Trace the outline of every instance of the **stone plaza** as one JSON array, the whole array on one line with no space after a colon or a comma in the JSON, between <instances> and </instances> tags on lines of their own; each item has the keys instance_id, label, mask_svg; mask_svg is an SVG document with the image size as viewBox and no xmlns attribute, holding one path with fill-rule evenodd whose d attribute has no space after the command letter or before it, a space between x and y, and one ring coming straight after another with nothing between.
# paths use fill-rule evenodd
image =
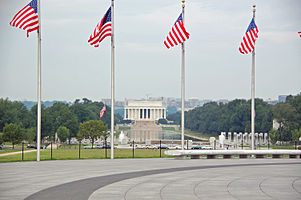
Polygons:
<instances>
[{"instance_id":1,"label":"stone plaza","mask_svg":"<svg viewBox=\"0 0 301 200\"><path fill-rule=\"evenodd\" d=\"M211 199L219 200L230 199L280 199L293 200L301 198L301 179L300 175L301 159L239 159L189 160L177 160L165 158L163 159L127 159L105 160L81 160L10 163L0 163L0 174L1 178L0 195L0 200L19 200L23 199L30 200L60 200L64 199L81 200L92 200L101 199L118 200L122 199L133 200L151 199L156 200Z\"/></svg>"}]
</instances>

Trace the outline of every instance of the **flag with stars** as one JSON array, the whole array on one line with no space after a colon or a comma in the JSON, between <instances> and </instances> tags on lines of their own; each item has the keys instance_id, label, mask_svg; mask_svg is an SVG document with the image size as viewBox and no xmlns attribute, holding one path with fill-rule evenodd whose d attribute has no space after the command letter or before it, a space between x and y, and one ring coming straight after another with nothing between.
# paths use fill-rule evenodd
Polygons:
<instances>
[{"instance_id":1,"label":"flag with stars","mask_svg":"<svg viewBox=\"0 0 301 200\"><path fill-rule=\"evenodd\" d=\"M255 42L258 37L258 32L259 32L254 20L254 18L252 18L251 23L250 23L248 28L244 36L243 35L243 40L240 45L239 49L240 53L245 54L251 53L253 50L255 46Z\"/></svg>"},{"instance_id":2,"label":"flag with stars","mask_svg":"<svg viewBox=\"0 0 301 200\"><path fill-rule=\"evenodd\" d=\"M102 19L97 25L90 37L88 41L90 45L95 46L93 47L98 47L100 42L105 38L112 35L112 30L111 13L111 6L107 11L106 13Z\"/></svg>"},{"instance_id":3,"label":"flag with stars","mask_svg":"<svg viewBox=\"0 0 301 200\"><path fill-rule=\"evenodd\" d=\"M31 32L39 29L38 15L37 0L32 0L32 1L17 13L14 17L10 23L11 26L19 28L27 31L27 37L29 37L29 33Z\"/></svg>"},{"instance_id":4,"label":"flag with stars","mask_svg":"<svg viewBox=\"0 0 301 200\"><path fill-rule=\"evenodd\" d=\"M173 26L171 30L166 38L164 42L165 46L169 49L169 48L182 43L188 39L189 39L189 34L186 30L183 23L182 12L180 15Z\"/></svg>"}]
</instances>

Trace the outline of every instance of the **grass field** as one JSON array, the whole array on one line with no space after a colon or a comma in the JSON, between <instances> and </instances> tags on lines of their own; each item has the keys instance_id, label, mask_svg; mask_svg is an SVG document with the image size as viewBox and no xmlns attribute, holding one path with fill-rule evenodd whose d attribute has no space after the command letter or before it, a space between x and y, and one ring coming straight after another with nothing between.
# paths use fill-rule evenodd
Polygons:
<instances>
[{"instance_id":1,"label":"grass field","mask_svg":"<svg viewBox=\"0 0 301 200\"><path fill-rule=\"evenodd\" d=\"M52 160L72 160L79 159L79 149L54 149L52 152ZM105 149L81 149L80 156L81 159L105 159ZM135 149L134 156L136 158L160 158L160 149ZM133 158L133 153L132 149L114 149L114 158ZM15 162L22 161L22 153L17 155L13 155L0 157L0 162ZM51 150L41 150L40 155L40 160L51 160ZM36 161L36 152L24 153L24 161ZM162 149L161 152L162 157L168 157L164 153L165 150ZM110 151L108 148L107 153L107 158L110 158Z\"/></svg>"}]
</instances>

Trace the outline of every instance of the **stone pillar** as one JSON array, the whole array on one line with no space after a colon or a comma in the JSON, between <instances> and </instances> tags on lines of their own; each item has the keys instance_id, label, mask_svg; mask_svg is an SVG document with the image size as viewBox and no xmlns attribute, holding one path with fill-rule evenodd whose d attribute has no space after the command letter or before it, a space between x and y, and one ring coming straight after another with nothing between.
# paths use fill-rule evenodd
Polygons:
<instances>
[{"instance_id":1,"label":"stone pillar","mask_svg":"<svg viewBox=\"0 0 301 200\"><path fill-rule=\"evenodd\" d=\"M242 136L243 138L243 133L241 132L240 131L238 135L239 137L238 144L241 145L242 145L243 140Z\"/></svg>"},{"instance_id":2,"label":"stone pillar","mask_svg":"<svg viewBox=\"0 0 301 200\"><path fill-rule=\"evenodd\" d=\"M153 117L152 119L155 120L155 109L152 109Z\"/></svg>"},{"instance_id":3,"label":"stone pillar","mask_svg":"<svg viewBox=\"0 0 301 200\"><path fill-rule=\"evenodd\" d=\"M252 134L250 132L248 136L249 145L251 146L252 144Z\"/></svg>"},{"instance_id":4,"label":"stone pillar","mask_svg":"<svg viewBox=\"0 0 301 200\"><path fill-rule=\"evenodd\" d=\"M268 144L268 134L266 133L264 133L264 144Z\"/></svg>"},{"instance_id":5,"label":"stone pillar","mask_svg":"<svg viewBox=\"0 0 301 200\"><path fill-rule=\"evenodd\" d=\"M259 144L262 145L263 145L263 133L259 133Z\"/></svg>"},{"instance_id":6,"label":"stone pillar","mask_svg":"<svg viewBox=\"0 0 301 200\"><path fill-rule=\"evenodd\" d=\"M237 148L237 143L238 141L237 134L235 131L233 134L234 148Z\"/></svg>"},{"instance_id":7,"label":"stone pillar","mask_svg":"<svg viewBox=\"0 0 301 200\"><path fill-rule=\"evenodd\" d=\"M243 143L246 144L248 144L248 134L249 133L245 132L243 137L244 141Z\"/></svg>"},{"instance_id":8,"label":"stone pillar","mask_svg":"<svg viewBox=\"0 0 301 200\"><path fill-rule=\"evenodd\" d=\"M230 144L232 140L231 136L231 132L228 132L228 141Z\"/></svg>"},{"instance_id":9,"label":"stone pillar","mask_svg":"<svg viewBox=\"0 0 301 200\"><path fill-rule=\"evenodd\" d=\"M256 147L258 145L259 141L258 142L259 137L258 139L258 133L255 133L254 135L255 141L254 142Z\"/></svg>"}]
</instances>

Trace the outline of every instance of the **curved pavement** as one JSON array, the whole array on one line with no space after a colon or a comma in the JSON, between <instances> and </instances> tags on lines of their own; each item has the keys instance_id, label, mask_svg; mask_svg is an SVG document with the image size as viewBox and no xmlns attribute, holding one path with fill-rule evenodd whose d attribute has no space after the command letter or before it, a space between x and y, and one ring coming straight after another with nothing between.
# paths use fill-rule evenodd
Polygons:
<instances>
[{"instance_id":1,"label":"curved pavement","mask_svg":"<svg viewBox=\"0 0 301 200\"><path fill-rule=\"evenodd\" d=\"M5 181L11 179L23 182L23 184L7 183L0 180L0 199L40 199L63 199L82 200L87 199L91 200L102 199L212 199L301 199L301 176L299 172L301 168L301 160L293 159L255 159L203 160L143 159L126 159L124 160L90 160L68 161L57 161L17 163L10 163L0 164L1 174ZM32 175L28 182L25 177L30 176L30 172ZM20 175L13 174L13 170Z\"/></svg>"}]
</instances>

